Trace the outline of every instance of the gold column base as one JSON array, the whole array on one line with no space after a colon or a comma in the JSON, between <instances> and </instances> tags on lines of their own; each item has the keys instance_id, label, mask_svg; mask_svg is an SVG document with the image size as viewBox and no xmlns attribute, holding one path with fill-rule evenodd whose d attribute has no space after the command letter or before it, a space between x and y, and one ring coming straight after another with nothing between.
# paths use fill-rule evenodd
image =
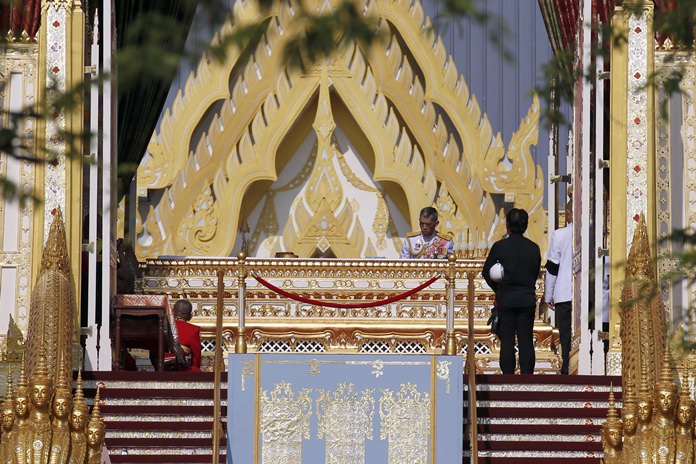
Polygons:
<instances>
[{"instance_id":1,"label":"gold column base","mask_svg":"<svg viewBox=\"0 0 696 464\"><path fill-rule=\"evenodd\" d=\"M235 345L235 354L243 354L247 353L247 346L245 334L245 328L240 328L237 335Z\"/></svg>"},{"instance_id":2,"label":"gold column base","mask_svg":"<svg viewBox=\"0 0 696 464\"><path fill-rule=\"evenodd\" d=\"M445 349L445 355L457 355L457 350L456 341L453 328L447 331Z\"/></svg>"}]
</instances>

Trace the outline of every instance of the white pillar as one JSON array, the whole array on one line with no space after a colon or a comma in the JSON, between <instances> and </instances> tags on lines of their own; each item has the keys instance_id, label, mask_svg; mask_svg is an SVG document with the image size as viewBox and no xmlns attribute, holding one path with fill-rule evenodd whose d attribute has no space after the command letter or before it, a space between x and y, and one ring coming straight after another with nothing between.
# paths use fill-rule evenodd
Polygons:
<instances>
[{"instance_id":1,"label":"white pillar","mask_svg":"<svg viewBox=\"0 0 696 464\"><path fill-rule=\"evenodd\" d=\"M603 158L604 144L604 85L602 80L596 75L595 100L595 145L594 150L596 163L595 176L594 202L595 208L594 222L595 226L595 248L589 252L594 254L595 258L594 274L595 278L594 285L594 308L590 308L594 313L595 329L591 334L591 346L592 352L591 373L595 375L604 375L605 370L604 351L604 346L598 335L602 329L603 315L603 294L604 260L597 250L603 248L604 230L604 190L603 179L604 173L600 163ZM596 54L596 69L601 72L604 66L602 54ZM601 33L599 38L601 50Z\"/></svg>"},{"instance_id":2,"label":"white pillar","mask_svg":"<svg viewBox=\"0 0 696 464\"><path fill-rule=\"evenodd\" d=\"M574 188L574 206L579 201L581 206L580 223L582 229L586 230L590 223L590 206L589 202L590 184L590 137L591 129L590 118L591 86L583 80L581 87L582 91L581 98L582 111L580 144L579 151L581 158L581 171L578 175L581 179L581 188L582 195L578 196L578 189ZM589 273L582 270L589 271L589 259L590 247L589 234L582 234L581 238L580 259L580 296L574 300L580 302L579 307L573 309L580 312L580 342L578 362L578 374L587 374L591 373L591 364L590 353L591 339L588 327L589 317L589 303L588 299L589 281ZM584 0L582 4L582 15L581 20L582 28L581 43L583 72L590 68L591 61L591 43L592 33L591 28L592 10L592 0Z\"/></svg>"},{"instance_id":3,"label":"white pillar","mask_svg":"<svg viewBox=\"0 0 696 464\"><path fill-rule=\"evenodd\" d=\"M85 370L98 370L97 331L96 321L97 271L97 257L98 251L97 223L100 210L98 203L98 193L100 189L98 183L99 153L99 136L93 136L90 142L89 188L88 255L88 263L87 267L88 277L88 292L87 307L82 310L87 311L88 317L87 327L89 332L85 344ZM91 49L91 76L93 80L90 87L90 120L88 129L90 133L98 134L99 124L99 116L100 86L96 79L99 73L100 52L99 47L99 18L97 9L94 20L94 26Z\"/></svg>"},{"instance_id":4,"label":"white pillar","mask_svg":"<svg viewBox=\"0 0 696 464\"><path fill-rule=\"evenodd\" d=\"M98 370L111 370L112 365L111 344L109 329L112 288L112 269L111 265L113 240L112 221L115 211L113 171L116 167L113 161L116 155L115 122L114 116L116 109L114 104L112 63L115 40L113 36L114 28L113 0L108 0L103 3L104 32L103 43L103 72L111 77L104 81L102 92L102 140L103 148L102 171L102 270L102 291L101 298L102 324L99 329L99 349Z\"/></svg>"}]
</instances>

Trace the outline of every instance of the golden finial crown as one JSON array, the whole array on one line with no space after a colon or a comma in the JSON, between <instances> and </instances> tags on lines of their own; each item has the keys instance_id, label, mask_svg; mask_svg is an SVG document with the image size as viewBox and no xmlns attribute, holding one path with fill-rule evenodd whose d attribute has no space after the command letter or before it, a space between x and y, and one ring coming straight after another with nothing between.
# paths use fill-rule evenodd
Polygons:
<instances>
[{"instance_id":1,"label":"golden finial crown","mask_svg":"<svg viewBox=\"0 0 696 464\"><path fill-rule=\"evenodd\" d=\"M637 395L637 400L648 401L652 403L653 401L653 396L648 385L648 381L647 368L644 362L641 368L641 373L640 384Z\"/></svg>"},{"instance_id":2,"label":"golden finial crown","mask_svg":"<svg viewBox=\"0 0 696 464\"><path fill-rule=\"evenodd\" d=\"M670 353L668 348L665 348L663 355L662 364L659 374L659 378L657 383L657 387L663 389L671 391L676 391L676 385L674 382L674 371L671 364L671 358Z\"/></svg>"},{"instance_id":3,"label":"golden finial crown","mask_svg":"<svg viewBox=\"0 0 696 464\"><path fill-rule=\"evenodd\" d=\"M686 375L682 375L680 378L680 384L681 384L680 388L679 403L683 405L684 404L696 404L696 403L690 394L690 389L688 383L688 379Z\"/></svg>"},{"instance_id":4,"label":"golden finial crown","mask_svg":"<svg viewBox=\"0 0 696 464\"><path fill-rule=\"evenodd\" d=\"M77 408L81 410L86 413L89 410L84 398L84 394L83 390L82 381L81 369L78 370L77 383L73 400L73 408Z\"/></svg>"},{"instance_id":5,"label":"golden finial crown","mask_svg":"<svg viewBox=\"0 0 696 464\"><path fill-rule=\"evenodd\" d=\"M56 380L55 387L55 396L63 398L72 396L72 392L68 383L68 376L69 376L67 367L66 362L64 357L62 357L61 360L59 373Z\"/></svg>"},{"instance_id":6,"label":"golden finial crown","mask_svg":"<svg viewBox=\"0 0 696 464\"><path fill-rule=\"evenodd\" d=\"M606 420L607 426L615 426L621 424L617 411L615 407L615 399L613 387L613 382L611 385L610 383L609 402L608 415Z\"/></svg>"},{"instance_id":7,"label":"golden finial crown","mask_svg":"<svg viewBox=\"0 0 696 464\"><path fill-rule=\"evenodd\" d=\"M44 247L39 275L50 269L55 269L71 277L70 263L67 251L67 242L61 208L57 208L54 215L54 219L50 227L48 238Z\"/></svg>"},{"instance_id":8,"label":"golden finial crown","mask_svg":"<svg viewBox=\"0 0 696 464\"><path fill-rule=\"evenodd\" d=\"M14 410L14 399L13 378L13 374L11 370L8 375L8 380L7 387L4 400L2 405L3 409L8 410Z\"/></svg>"},{"instance_id":9,"label":"golden finial crown","mask_svg":"<svg viewBox=\"0 0 696 464\"><path fill-rule=\"evenodd\" d=\"M42 383L45 384L52 384L52 380L49 374L47 360L47 354L45 346L42 342L39 349L37 364L33 373L31 381L33 385L34 384Z\"/></svg>"},{"instance_id":10,"label":"golden finial crown","mask_svg":"<svg viewBox=\"0 0 696 464\"><path fill-rule=\"evenodd\" d=\"M99 408L100 400L100 390L101 386L97 384L97 389L94 400L94 404L92 409L91 416L89 422L88 427L96 428L96 427L100 428L104 428L104 423L100 413L100 406Z\"/></svg>"},{"instance_id":11,"label":"golden finial crown","mask_svg":"<svg viewBox=\"0 0 696 464\"><path fill-rule=\"evenodd\" d=\"M29 386L27 379L26 372L26 365L25 358L23 355L20 367L20 372L18 381L17 386L17 393L21 389L23 393L27 393Z\"/></svg>"},{"instance_id":12,"label":"golden finial crown","mask_svg":"<svg viewBox=\"0 0 696 464\"><path fill-rule=\"evenodd\" d=\"M628 377L625 384L623 388L623 409L629 409L634 410L637 408L636 395L633 385Z\"/></svg>"},{"instance_id":13,"label":"golden finial crown","mask_svg":"<svg viewBox=\"0 0 696 464\"><path fill-rule=\"evenodd\" d=\"M641 213L640 218L635 230L627 262L627 274L637 278L646 277L652 279L655 275L654 269L652 264L647 227L645 221L644 213Z\"/></svg>"}]
</instances>

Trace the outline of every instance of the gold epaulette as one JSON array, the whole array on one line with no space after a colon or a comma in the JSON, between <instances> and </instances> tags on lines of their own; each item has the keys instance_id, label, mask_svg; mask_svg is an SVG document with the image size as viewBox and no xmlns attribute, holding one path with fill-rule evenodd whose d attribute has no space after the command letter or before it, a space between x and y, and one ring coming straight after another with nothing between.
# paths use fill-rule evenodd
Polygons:
<instances>
[{"instance_id":1,"label":"gold epaulette","mask_svg":"<svg viewBox=\"0 0 696 464\"><path fill-rule=\"evenodd\" d=\"M422 233L419 231L414 231L406 234L406 237L409 238L420 235Z\"/></svg>"},{"instance_id":2,"label":"gold epaulette","mask_svg":"<svg viewBox=\"0 0 696 464\"><path fill-rule=\"evenodd\" d=\"M453 236L452 232L444 233L437 232L437 235L438 237L448 241L452 240Z\"/></svg>"}]
</instances>

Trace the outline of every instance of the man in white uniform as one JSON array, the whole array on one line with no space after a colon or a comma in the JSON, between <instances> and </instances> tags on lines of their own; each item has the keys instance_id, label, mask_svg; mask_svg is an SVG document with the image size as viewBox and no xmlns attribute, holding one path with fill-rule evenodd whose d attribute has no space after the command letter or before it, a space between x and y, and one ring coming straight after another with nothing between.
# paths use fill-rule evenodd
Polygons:
<instances>
[{"instance_id":1,"label":"man in white uniform","mask_svg":"<svg viewBox=\"0 0 696 464\"><path fill-rule=\"evenodd\" d=\"M572 260L573 250L572 211L572 204L567 202L565 211L566 217L566 227L560 228L554 231L551 236L546 267L545 290L544 300L551 309L555 311L555 325L559 330L562 355L562 361L561 374L566 376L569 372L569 359L572 336Z\"/></svg>"},{"instance_id":2,"label":"man in white uniform","mask_svg":"<svg viewBox=\"0 0 696 464\"><path fill-rule=\"evenodd\" d=\"M412 232L406 235L400 255L400 259L440 259L447 258L448 254L454 253L454 245L452 240L448 237L437 232L436 228L439 223L437 210L432 207L426 207L421 210L419 219L420 231Z\"/></svg>"}]
</instances>

